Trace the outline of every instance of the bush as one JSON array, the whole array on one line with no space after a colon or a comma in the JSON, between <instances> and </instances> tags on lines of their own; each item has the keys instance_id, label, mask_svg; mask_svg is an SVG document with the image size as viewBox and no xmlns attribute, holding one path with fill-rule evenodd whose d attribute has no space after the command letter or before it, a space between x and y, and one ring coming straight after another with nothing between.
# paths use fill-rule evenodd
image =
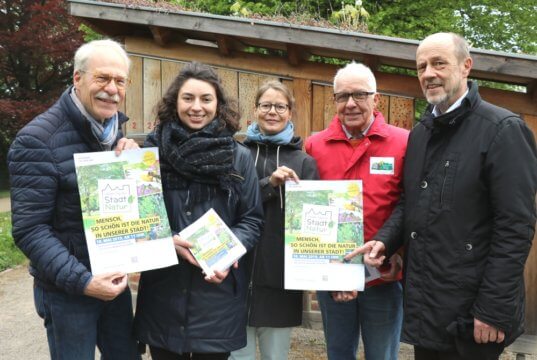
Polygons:
<instances>
[{"instance_id":1,"label":"bush","mask_svg":"<svg viewBox=\"0 0 537 360\"><path fill-rule=\"evenodd\" d=\"M2 212L0 215L0 272L6 269L22 263L24 261L25 257L21 251L16 247L13 241L11 234L11 212Z\"/></svg>"}]
</instances>

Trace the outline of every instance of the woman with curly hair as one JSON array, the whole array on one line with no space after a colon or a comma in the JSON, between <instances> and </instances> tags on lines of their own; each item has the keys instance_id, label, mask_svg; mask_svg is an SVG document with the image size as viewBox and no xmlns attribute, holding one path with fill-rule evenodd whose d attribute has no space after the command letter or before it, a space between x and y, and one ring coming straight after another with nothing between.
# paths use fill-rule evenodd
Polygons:
<instances>
[{"instance_id":1,"label":"woman with curly hair","mask_svg":"<svg viewBox=\"0 0 537 360\"><path fill-rule=\"evenodd\" d=\"M234 140L233 135L239 128L239 114L225 95L219 79L215 72L206 65L194 62L186 65L172 83L158 106L157 128L146 138L145 146L159 146L164 197L176 250L179 257L179 264L171 267L144 272L141 276L135 320L135 332L141 343L148 344L153 359L208 359L212 360L227 359L230 352L246 346L246 296L247 290L245 268L237 263L228 269L211 276L204 274L189 249L193 245L176 234L213 208L242 243L248 251L254 247L260 235L263 219L258 183L254 164L248 149Z\"/></svg>"}]
</instances>

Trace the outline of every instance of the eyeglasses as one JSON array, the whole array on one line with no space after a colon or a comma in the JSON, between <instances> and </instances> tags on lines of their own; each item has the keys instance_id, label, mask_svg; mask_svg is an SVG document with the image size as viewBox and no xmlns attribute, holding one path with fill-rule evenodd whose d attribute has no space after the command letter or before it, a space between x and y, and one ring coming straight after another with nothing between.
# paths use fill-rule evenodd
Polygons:
<instances>
[{"instance_id":1,"label":"eyeglasses","mask_svg":"<svg viewBox=\"0 0 537 360\"><path fill-rule=\"evenodd\" d=\"M97 72L95 73L87 72L89 71L80 70L81 73L87 73L92 75L94 81L98 86L102 87L106 86L113 80L117 88L121 89L125 89L130 83L130 79L126 77L122 76L113 76L109 74Z\"/></svg>"},{"instance_id":2,"label":"eyeglasses","mask_svg":"<svg viewBox=\"0 0 537 360\"><path fill-rule=\"evenodd\" d=\"M258 104L258 108L262 113L266 113L268 112L274 107L276 112L280 114L282 114L289 109L289 105L281 103L275 103L275 104L267 102L263 102Z\"/></svg>"},{"instance_id":3,"label":"eyeglasses","mask_svg":"<svg viewBox=\"0 0 537 360\"><path fill-rule=\"evenodd\" d=\"M376 93L374 92L369 92L357 91L355 92L350 93L344 92L336 93L334 94L334 98L337 103L346 103L352 95L352 99L356 102L362 102L366 100L369 95L373 95Z\"/></svg>"}]
</instances>

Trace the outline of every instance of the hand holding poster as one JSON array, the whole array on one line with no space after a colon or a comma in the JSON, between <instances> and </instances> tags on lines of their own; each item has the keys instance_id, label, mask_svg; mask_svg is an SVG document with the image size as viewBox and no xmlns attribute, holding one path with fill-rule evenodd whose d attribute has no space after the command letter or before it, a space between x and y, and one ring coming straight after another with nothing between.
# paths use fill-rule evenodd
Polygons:
<instances>
[{"instance_id":1,"label":"hand holding poster","mask_svg":"<svg viewBox=\"0 0 537 360\"><path fill-rule=\"evenodd\" d=\"M133 150L125 150L117 157L113 151L74 154L85 234L93 273L97 274L113 271L119 271L129 273L169 266L177 263L177 256L174 248L165 207L163 200L157 147Z\"/></svg>"},{"instance_id":2,"label":"hand holding poster","mask_svg":"<svg viewBox=\"0 0 537 360\"><path fill-rule=\"evenodd\" d=\"M360 180L330 181L311 181L303 180L297 184L293 182L286 182L285 218L285 272L284 281L286 289L311 290L364 290L364 267L361 257L357 257L350 263L344 263L343 259L345 255L364 243L363 229L362 184Z\"/></svg>"}]
</instances>

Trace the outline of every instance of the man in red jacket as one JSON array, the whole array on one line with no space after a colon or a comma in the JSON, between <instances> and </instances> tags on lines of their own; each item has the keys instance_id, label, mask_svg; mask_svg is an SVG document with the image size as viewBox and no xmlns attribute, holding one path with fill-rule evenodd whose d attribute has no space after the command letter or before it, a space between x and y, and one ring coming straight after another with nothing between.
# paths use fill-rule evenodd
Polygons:
<instances>
[{"instance_id":1,"label":"man in red jacket","mask_svg":"<svg viewBox=\"0 0 537 360\"><path fill-rule=\"evenodd\" d=\"M308 138L306 142L306 152L316 159L321 180L338 180L359 179L363 181L364 241L370 241L394 209L401 192L401 178L408 134L407 130L386 124L383 115L376 110L380 97L376 90L376 80L370 69L364 65L352 62L338 71L334 79L334 97L337 113L328 128ZM385 268L381 269L382 277L367 283L365 291L358 296L356 292L317 292L321 310L329 360L339 360L356 359L359 337L361 333L367 359L397 359L402 318L401 259L396 253Z\"/></svg>"}]
</instances>

